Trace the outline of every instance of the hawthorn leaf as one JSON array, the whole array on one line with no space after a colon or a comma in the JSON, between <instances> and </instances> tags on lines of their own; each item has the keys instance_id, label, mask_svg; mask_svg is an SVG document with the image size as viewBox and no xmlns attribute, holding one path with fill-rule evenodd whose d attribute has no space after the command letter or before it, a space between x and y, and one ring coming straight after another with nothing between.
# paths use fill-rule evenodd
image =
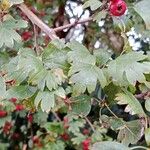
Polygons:
<instances>
[{"instance_id":1,"label":"hawthorn leaf","mask_svg":"<svg viewBox=\"0 0 150 150\"><path fill-rule=\"evenodd\" d=\"M85 121L82 119L75 119L77 120L73 119L69 122L69 126L68 131L73 132L71 133L76 134L80 132L80 128L84 127Z\"/></svg>"},{"instance_id":2,"label":"hawthorn leaf","mask_svg":"<svg viewBox=\"0 0 150 150\"><path fill-rule=\"evenodd\" d=\"M124 90L124 93L118 93L116 96L115 100L119 101L118 102L118 104L125 105L125 104L130 106L130 107L135 114L141 115L145 115L144 111L141 105L137 99L131 94L133 93L131 93L126 90Z\"/></svg>"},{"instance_id":3,"label":"hawthorn leaf","mask_svg":"<svg viewBox=\"0 0 150 150\"><path fill-rule=\"evenodd\" d=\"M24 0L9 0L12 5L16 4L20 4L24 2Z\"/></svg>"},{"instance_id":4,"label":"hawthorn leaf","mask_svg":"<svg viewBox=\"0 0 150 150\"><path fill-rule=\"evenodd\" d=\"M63 141L58 140L55 142L47 142L49 143L45 145L45 149L43 150L48 150L46 149L53 150L65 150L65 145ZM43 148L42 147L42 149L43 149Z\"/></svg>"},{"instance_id":5,"label":"hawthorn leaf","mask_svg":"<svg viewBox=\"0 0 150 150\"><path fill-rule=\"evenodd\" d=\"M17 70L15 70L13 71L8 73L8 78L11 80L15 80L15 84L17 85L21 84L21 82L25 81L25 80L28 76L28 72L26 72L21 68Z\"/></svg>"},{"instance_id":6,"label":"hawthorn leaf","mask_svg":"<svg viewBox=\"0 0 150 150\"><path fill-rule=\"evenodd\" d=\"M98 9L102 4L103 3L98 0L89 0L85 2L83 6L83 8L85 8L90 7L92 11Z\"/></svg>"},{"instance_id":7,"label":"hawthorn leaf","mask_svg":"<svg viewBox=\"0 0 150 150\"><path fill-rule=\"evenodd\" d=\"M0 100L5 98L6 90L6 85L3 77L0 77Z\"/></svg>"},{"instance_id":8,"label":"hawthorn leaf","mask_svg":"<svg viewBox=\"0 0 150 150\"><path fill-rule=\"evenodd\" d=\"M70 77L70 83L75 84L75 88L74 89L75 93L79 94L80 93L84 93L86 89L87 89L89 93L93 92L95 89L97 82L99 81L102 87L106 86L107 82L102 69L98 68L96 65L96 60L95 56L91 55L89 51L81 44L75 41L72 42L68 44L68 46L72 51L68 52L68 56L70 63L71 61L71 66L68 74ZM83 90L82 88L83 86Z\"/></svg>"},{"instance_id":9,"label":"hawthorn leaf","mask_svg":"<svg viewBox=\"0 0 150 150\"><path fill-rule=\"evenodd\" d=\"M150 145L150 128L146 128L148 129L145 129L145 139L148 146Z\"/></svg>"},{"instance_id":10,"label":"hawthorn leaf","mask_svg":"<svg viewBox=\"0 0 150 150\"><path fill-rule=\"evenodd\" d=\"M147 100L146 98L145 105L146 110L150 112L150 98L148 98Z\"/></svg>"},{"instance_id":11,"label":"hawthorn leaf","mask_svg":"<svg viewBox=\"0 0 150 150\"><path fill-rule=\"evenodd\" d=\"M132 120L134 121L125 122L127 123L123 126L122 127L118 134L117 140L118 139L122 144L123 142L123 144L128 146L130 144L134 144L138 142L142 136L142 132L140 131L144 130L142 128L142 124L141 126L140 120Z\"/></svg>"},{"instance_id":12,"label":"hawthorn leaf","mask_svg":"<svg viewBox=\"0 0 150 150\"><path fill-rule=\"evenodd\" d=\"M137 2L134 6L134 8L138 14L142 17L146 25L147 30L150 30L150 16L149 18L150 11L149 7L150 5L150 1L148 0L144 0Z\"/></svg>"},{"instance_id":13,"label":"hawthorn leaf","mask_svg":"<svg viewBox=\"0 0 150 150\"><path fill-rule=\"evenodd\" d=\"M72 144L75 144L80 145L78 144L82 143L80 142L86 139L86 138L83 134L76 132L78 133L73 134L76 136L70 140L74 143Z\"/></svg>"},{"instance_id":14,"label":"hawthorn leaf","mask_svg":"<svg viewBox=\"0 0 150 150\"><path fill-rule=\"evenodd\" d=\"M16 20L12 18L7 20L6 20L2 22L0 22L0 37L4 37L2 38L0 38L0 49L2 46L6 46L12 48L14 46L14 42L21 42L21 38L19 34L16 31L16 29L24 28L27 27L27 22L22 20Z\"/></svg>"},{"instance_id":15,"label":"hawthorn leaf","mask_svg":"<svg viewBox=\"0 0 150 150\"><path fill-rule=\"evenodd\" d=\"M30 97L36 92L36 88L34 87L33 87L26 85L20 85L18 86L14 86L8 90L7 89L6 96L8 99L9 99L13 97L17 98L18 99L22 99L20 100L26 99Z\"/></svg>"},{"instance_id":16,"label":"hawthorn leaf","mask_svg":"<svg viewBox=\"0 0 150 150\"><path fill-rule=\"evenodd\" d=\"M47 70L44 68L40 70L39 70L35 73L33 73L33 74L29 76L29 82L33 84L33 85L37 85L40 90L43 91L45 87L46 86L51 92L54 88L54 90L58 88L58 86L62 84L63 83L65 79L64 79L65 77L63 73L59 72L57 71L59 70Z\"/></svg>"},{"instance_id":17,"label":"hawthorn leaf","mask_svg":"<svg viewBox=\"0 0 150 150\"><path fill-rule=\"evenodd\" d=\"M115 84L118 85L122 86L126 86L130 84L134 86L135 86L136 82L137 81L141 83L147 82L146 81L144 74L145 73L150 73L150 62L139 62L147 58L147 56L142 54L144 53L142 52L130 52L130 53L120 56L115 60L111 61L108 65L108 73L112 79Z\"/></svg>"},{"instance_id":18,"label":"hawthorn leaf","mask_svg":"<svg viewBox=\"0 0 150 150\"><path fill-rule=\"evenodd\" d=\"M54 132L58 134L63 134L63 125L57 122L46 122L48 123L44 124L44 128L48 131Z\"/></svg>"},{"instance_id":19,"label":"hawthorn leaf","mask_svg":"<svg viewBox=\"0 0 150 150\"><path fill-rule=\"evenodd\" d=\"M104 18L106 17L107 13L107 11L103 10L99 12L94 16L93 21L96 21L98 23Z\"/></svg>"},{"instance_id":20,"label":"hawthorn leaf","mask_svg":"<svg viewBox=\"0 0 150 150\"><path fill-rule=\"evenodd\" d=\"M23 68L25 72L27 72L31 74L29 75L35 74L44 68L42 61L41 62L40 58L36 57L36 55L32 49L31 49L25 48L27 49L20 49L19 54L18 66L16 67L21 68Z\"/></svg>"},{"instance_id":21,"label":"hawthorn leaf","mask_svg":"<svg viewBox=\"0 0 150 150\"><path fill-rule=\"evenodd\" d=\"M38 110L36 114L35 112L34 119L34 123L35 121L38 125L42 125L40 124L45 125L43 124L47 123L48 114L47 113L40 110L39 111Z\"/></svg>"},{"instance_id":22,"label":"hawthorn leaf","mask_svg":"<svg viewBox=\"0 0 150 150\"><path fill-rule=\"evenodd\" d=\"M65 90L61 87L60 87L56 90L55 90L54 94L62 98L66 98L66 94Z\"/></svg>"},{"instance_id":23,"label":"hawthorn leaf","mask_svg":"<svg viewBox=\"0 0 150 150\"><path fill-rule=\"evenodd\" d=\"M39 91L35 99L34 103L36 107L36 109L39 105L39 103L43 112L46 111L44 112L48 112L52 109L50 108L53 108L55 104L54 92L46 91Z\"/></svg>"},{"instance_id":24,"label":"hawthorn leaf","mask_svg":"<svg viewBox=\"0 0 150 150\"><path fill-rule=\"evenodd\" d=\"M96 49L95 51L94 49L94 53L93 51L95 58L96 56L96 63L98 63L98 65L103 65L107 63L110 59L111 57L111 53L109 53L107 49Z\"/></svg>"},{"instance_id":25,"label":"hawthorn leaf","mask_svg":"<svg viewBox=\"0 0 150 150\"><path fill-rule=\"evenodd\" d=\"M68 57L70 62L76 63L80 63L87 64L95 65L96 59L93 55L91 55L87 48L78 42L77 41L73 41L69 43L68 44L67 46L73 51L68 52Z\"/></svg>"},{"instance_id":26,"label":"hawthorn leaf","mask_svg":"<svg viewBox=\"0 0 150 150\"><path fill-rule=\"evenodd\" d=\"M98 142L93 145L91 149L92 150L131 150L129 148L122 144L117 142L108 141L104 141L102 142Z\"/></svg>"},{"instance_id":27,"label":"hawthorn leaf","mask_svg":"<svg viewBox=\"0 0 150 150\"><path fill-rule=\"evenodd\" d=\"M89 113L91 109L91 97L90 97L87 95L81 95L77 97L70 99L72 100L71 109L72 107L72 112L79 115L87 116Z\"/></svg>"},{"instance_id":28,"label":"hawthorn leaf","mask_svg":"<svg viewBox=\"0 0 150 150\"><path fill-rule=\"evenodd\" d=\"M57 48L59 47L53 44L55 42L51 43L46 47L48 48L45 48L43 53L42 54L42 59L44 63L44 64L46 67L51 69L56 68L60 68L66 70L67 70L67 69L69 65L67 62L67 54L68 50L64 48ZM62 47L64 47L63 45Z\"/></svg>"}]
</instances>

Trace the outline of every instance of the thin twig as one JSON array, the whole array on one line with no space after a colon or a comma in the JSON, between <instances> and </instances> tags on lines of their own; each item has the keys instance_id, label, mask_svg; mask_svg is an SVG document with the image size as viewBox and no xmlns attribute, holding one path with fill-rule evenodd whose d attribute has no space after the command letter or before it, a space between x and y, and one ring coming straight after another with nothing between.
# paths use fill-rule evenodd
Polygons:
<instances>
[{"instance_id":1,"label":"thin twig","mask_svg":"<svg viewBox=\"0 0 150 150\"><path fill-rule=\"evenodd\" d=\"M39 55L38 48L37 35L36 25L33 23L34 35L34 47L37 54L38 55Z\"/></svg>"},{"instance_id":2,"label":"thin twig","mask_svg":"<svg viewBox=\"0 0 150 150\"><path fill-rule=\"evenodd\" d=\"M136 138L138 137L130 130L130 128L124 123L126 122L122 121L118 116L113 113L113 111L111 111L111 110L107 104L105 103L106 108L107 108L112 115L117 119L120 119L121 122L123 123L125 128Z\"/></svg>"},{"instance_id":3,"label":"thin twig","mask_svg":"<svg viewBox=\"0 0 150 150\"><path fill-rule=\"evenodd\" d=\"M58 113L56 113L52 111L51 111L55 117L57 121L61 122L61 120L57 114Z\"/></svg>"},{"instance_id":4,"label":"thin twig","mask_svg":"<svg viewBox=\"0 0 150 150\"><path fill-rule=\"evenodd\" d=\"M92 124L89 119L85 116L84 117L86 121L89 125L91 128L94 133L95 131L94 126Z\"/></svg>"},{"instance_id":5,"label":"thin twig","mask_svg":"<svg viewBox=\"0 0 150 150\"><path fill-rule=\"evenodd\" d=\"M77 21L76 21L73 23L72 23L62 26L52 29L56 32L61 31L65 29L69 28L78 24L83 24L87 22L92 21L92 20L91 16L90 18L85 19Z\"/></svg>"},{"instance_id":6,"label":"thin twig","mask_svg":"<svg viewBox=\"0 0 150 150\"><path fill-rule=\"evenodd\" d=\"M23 4L18 5L18 8L29 18L31 22L38 26L41 30L47 34L50 38L50 39L54 40L52 39L57 39L58 38L55 33L54 30L47 25L33 13L26 5L22 3Z\"/></svg>"}]
</instances>

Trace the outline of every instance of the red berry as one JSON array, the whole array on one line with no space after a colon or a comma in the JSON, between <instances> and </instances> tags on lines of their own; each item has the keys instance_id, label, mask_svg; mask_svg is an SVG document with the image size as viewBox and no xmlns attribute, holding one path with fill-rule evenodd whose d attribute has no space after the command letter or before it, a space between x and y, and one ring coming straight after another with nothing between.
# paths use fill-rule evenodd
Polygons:
<instances>
[{"instance_id":1,"label":"red berry","mask_svg":"<svg viewBox=\"0 0 150 150\"><path fill-rule=\"evenodd\" d=\"M32 123L33 121L33 115L32 114L28 114L27 117L29 123Z\"/></svg>"},{"instance_id":2,"label":"red berry","mask_svg":"<svg viewBox=\"0 0 150 150\"><path fill-rule=\"evenodd\" d=\"M7 116L7 112L3 110L0 110L0 118L6 117Z\"/></svg>"},{"instance_id":3,"label":"red berry","mask_svg":"<svg viewBox=\"0 0 150 150\"><path fill-rule=\"evenodd\" d=\"M13 103L16 103L17 99L18 98L12 98L9 100Z\"/></svg>"},{"instance_id":4,"label":"red berry","mask_svg":"<svg viewBox=\"0 0 150 150\"><path fill-rule=\"evenodd\" d=\"M89 148L91 140L92 139L86 139L82 142L82 146L83 150L91 150Z\"/></svg>"},{"instance_id":5,"label":"red berry","mask_svg":"<svg viewBox=\"0 0 150 150\"><path fill-rule=\"evenodd\" d=\"M91 132L87 129L84 129L83 132L84 135L87 135Z\"/></svg>"},{"instance_id":6,"label":"red berry","mask_svg":"<svg viewBox=\"0 0 150 150\"><path fill-rule=\"evenodd\" d=\"M64 123L64 128L67 129L69 128L69 123L68 125L69 121L67 117L64 117L63 121Z\"/></svg>"},{"instance_id":7,"label":"red berry","mask_svg":"<svg viewBox=\"0 0 150 150\"><path fill-rule=\"evenodd\" d=\"M36 146L40 148L43 147L43 146L38 136L34 136L32 140L33 140L33 142Z\"/></svg>"},{"instance_id":8,"label":"red berry","mask_svg":"<svg viewBox=\"0 0 150 150\"><path fill-rule=\"evenodd\" d=\"M16 107L15 111L16 109L16 111L20 111L24 110L24 106L20 104L17 104Z\"/></svg>"},{"instance_id":9,"label":"red berry","mask_svg":"<svg viewBox=\"0 0 150 150\"><path fill-rule=\"evenodd\" d=\"M6 121L4 126L3 129L3 133L5 134L9 134L11 127L12 129L12 124L10 122Z\"/></svg>"},{"instance_id":10,"label":"red berry","mask_svg":"<svg viewBox=\"0 0 150 150\"><path fill-rule=\"evenodd\" d=\"M29 40L32 36L32 33L28 31L26 31L22 33L21 36L24 41L25 41Z\"/></svg>"},{"instance_id":11,"label":"red berry","mask_svg":"<svg viewBox=\"0 0 150 150\"><path fill-rule=\"evenodd\" d=\"M120 16L124 14L127 8L127 7L126 3L122 0L112 0L110 3L109 9L111 14L114 16Z\"/></svg>"},{"instance_id":12,"label":"red berry","mask_svg":"<svg viewBox=\"0 0 150 150\"><path fill-rule=\"evenodd\" d=\"M18 140L20 138L20 134L18 133L12 133L14 134L10 137L14 140Z\"/></svg>"},{"instance_id":13,"label":"red berry","mask_svg":"<svg viewBox=\"0 0 150 150\"><path fill-rule=\"evenodd\" d=\"M64 141L68 141L70 138L68 134L66 133L65 133L61 135L61 137Z\"/></svg>"}]
</instances>

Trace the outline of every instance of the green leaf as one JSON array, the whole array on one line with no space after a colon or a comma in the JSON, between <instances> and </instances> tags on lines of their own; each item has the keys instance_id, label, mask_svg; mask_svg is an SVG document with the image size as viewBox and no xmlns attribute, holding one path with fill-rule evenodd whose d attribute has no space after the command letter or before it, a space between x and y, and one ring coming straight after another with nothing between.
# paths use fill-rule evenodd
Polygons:
<instances>
[{"instance_id":1,"label":"green leaf","mask_svg":"<svg viewBox=\"0 0 150 150\"><path fill-rule=\"evenodd\" d=\"M73 113L82 115L87 116L89 113L91 109L91 97L90 97L86 95L82 95L74 98L72 98L72 103L71 108L72 106L72 111Z\"/></svg>"},{"instance_id":2,"label":"green leaf","mask_svg":"<svg viewBox=\"0 0 150 150\"><path fill-rule=\"evenodd\" d=\"M88 92L90 93L94 91L98 80L103 88L107 83L107 82L102 69L98 68L96 65L96 58L92 55L90 53L83 45L78 43L79 42L72 41L68 46L73 50L68 53L69 61L72 62L72 65L68 74L69 74L70 78L70 83L75 84L74 91L76 92L73 94L77 94L84 93L87 87Z\"/></svg>"},{"instance_id":3,"label":"green leaf","mask_svg":"<svg viewBox=\"0 0 150 150\"><path fill-rule=\"evenodd\" d=\"M111 61L108 65L108 72L113 81L116 85L125 86L130 84L134 86L136 86L135 85L137 81L141 83L147 82L146 81L144 74L145 73L150 73L150 62L142 62L144 63L138 62L147 58L147 56L142 54L144 53L142 52L130 52L130 53L120 56L115 60Z\"/></svg>"},{"instance_id":4,"label":"green leaf","mask_svg":"<svg viewBox=\"0 0 150 150\"><path fill-rule=\"evenodd\" d=\"M26 99L30 97L36 92L36 88L26 85L18 85L20 86L15 86L9 89L6 94L6 98L10 99L10 98L14 97L18 99L22 99L20 100L25 99Z\"/></svg>"},{"instance_id":5,"label":"green leaf","mask_svg":"<svg viewBox=\"0 0 150 150\"><path fill-rule=\"evenodd\" d=\"M77 41L73 41L69 43L68 44L67 46L73 51L68 52L69 61L74 63L78 63L89 64L94 65L96 60L96 58L92 55L90 53L87 48L78 42Z\"/></svg>"},{"instance_id":6,"label":"green leaf","mask_svg":"<svg viewBox=\"0 0 150 150\"><path fill-rule=\"evenodd\" d=\"M137 99L131 94L133 93L131 93L126 90L124 90L124 93L120 93L115 96L118 96L114 99L117 100L119 104L124 105L126 104L129 105L132 110L135 114L144 115L145 115L145 114L141 105Z\"/></svg>"},{"instance_id":7,"label":"green leaf","mask_svg":"<svg viewBox=\"0 0 150 150\"><path fill-rule=\"evenodd\" d=\"M119 132L117 139L125 145L134 144L138 142L141 138L142 134L141 135L142 131L141 133L142 129L142 126L140 122L140 120L133 120L135 121L126 122L124 126L122 126L121 130Z\"/></svg>"},{"instance_id":8,"label":"green leaf","mask_svg":"<svg viewBox=\"0 0 150 150\"><path fill-rule=\"evenodd\" d=\"M92 11L98 9L102 4L103 3L98 0L89 0L85 2L83 6L83 8L85 8L90 7Z\"/></svg>"},{"instance_id":9,"label":"green leaf","mask_svg":"<svg viewBox=\"0 0 150 150\"><path fill-rule=\"evenodd\" d=\"M65 150L65 146L63 142L59 140L55 141L57 142L47 142L49 143L45 145L45 150L49 150L47 149L52 150Z\"/></svg>"},{"instance_id":10,"label":"green leaf","mask_svg":"<svg viewBox=\"0 0 150 150\"><path fill-rule=\"evenodd\" d=\"M150 128L147 128L145 131L145 139L148 146L150 145Z\"/></svg>"},{"instance_id":11,"label":"green leaf","mask_svg":"<svg viewBox=\"0 0 150 150\"><path fill-rule=\"evenodd\" d=\"M13 4L19 4L24 2L24 0L9 0L11 3L11 4L15 5Z\"/></svg>"},{"instance_id":12,"label":"green leaf","mask_svg":"<svg viewBox=\"0 0 150 150\"><path fill-rule=\"evenodd\" d=\"M105 10L103 10L101 11L94 16L93 21L96 21L98 23L104 18L106 17L107 13Z\"/></svg>"},{"instance_id":13,"label":"green leaf","mask_svg":"<svg viewBox=\"0 0 150 150\"><path fill-rule=\"evenodd\" d=\"M60 87L56 90L55 90L54 94L62 98L66 98L66 94L65 90L61 87Z\"/></svg>"},{"instance_id":14,"label":"green leaf","mask_svg":"<svg viewBox=\"0 0 150 150\"><path fill-rule=\"evenodd\" d=\"M80 128L84 127L85 121L82 119L75 119L77 120L73 119L69 122L69 126L68 131L69 131L76 135L76 134L80 132Z\"/></svg>"},{"instance_id":15,"label":"green leaf","mask_svg":"<svg viewBox=\"0 0 150 150\"><path fill-rule=\"evenodd\" d=\"M60 68L66 70L68 69L67 56L67 54L68 50L63 48L64 49L58 48L59 47L53 44L55 42L51 43L50 43L44 51L42 55L42 59L44 63L44 65L48 68L52 69L53 68Z\"/></svg>"},{"instance_id":16,"label":"green leaf","mask_svg":"<svg viewBox=\"0 0 150 150\"><path fill-rule=\"evenodd\" d=\"M150 5L150 1L148 0L144 0L140 1L134 5L134 9L136 10L139 15L140 13L140 15L143 19L146 25L146 27L149 31L150 29L150 16L149 18L150 11L149 7Z\"/></svg>"},{"instance_id":17,"label":"green leaf","mask_svg":"<svg viewBox=\"0 0 150 150\"><path fill-rule=\"evenodd\" d=\"M36 57L36 55L32 49L26 48L24 49L20 49L19 53L19 57L18 64L17 68L23 68L24 71L28 73L30 73L30 75L36 74L41 70L44 68L42 61L41 62L40 58Z\"/></svg>"},{"instance_id":18,"label":"green leaf","mask_svg":"<svg viewBox=\"0 0 150 150\"><path fill-rule=\"evenodd\" d=\"M48 112L52 109L50 108L53 108L55 103L54 92L46 91L42 91L44 92L39 91L35 99L34 103L37 108L39 105L40 104L42 111L44 111Z\"/></svg>"},{"instance_id":19,"label":"green leaf","mask_svg":"<svg viewBox=\"0 0 150 150\"><path fill-rule=\"evenodd\" d=\"M28 26L27 25L26 21L20 20L16 20L12 18L10 19L3 21L5 22L0 22L0 37L4 37L0 39L0 48L5 45L6 46L12 48L14 44L14 41L19 42L21 42L21 38L19 34L16 31L16 29L24 28Z\"/></svg>"},{"instance_id":20,"label":"green leaf","mask_svg":"<svg viewBox=\"0 0 150 150\"><path fill-rule=\"evenodd\" d=\"M39 125L43 125L47 122L48 114L45 112L39 110L36 114L35 112L34 118L34 122L35 122Z\"/></svg>"},{"instance_id":21,"label":"green leaf","mask_svg":"<svg viewBox=\"0 0 150 150\"><path fill-rule=\"evenodd\" d=\"M4 80L1 76L0 78L0 100L3 99L4 99L6 92L6 85Z\"/></svg>"},{"instance_id":22,"label":"green leaf","mask_svg":"<svg viewBox=\"0 0 150 150\"><path fill-rule=\"evenodd\" d=\"M82 134L77 132L78 133L73 134L76 136L70 140L73 142L73 144L78 145L84 140L87 138Z\"/></svg>"},{"instance_id":23,"label":"green leaf","mask_svg":"<svg viewBox=\"0 0 150 150\"><path fill-rule=\"evenodd\" d=\"M148 98L147 100L146 98L145 105L146 110L150 112L150 98Z\"/></svg>"},{"instance_id":24,"label":"green leaf","mask_svg":"<svg viewBox=\"0 0 150 150\"><path fill-rule=\"evenodd\" d=\"M46 122L48 123L44 124L44 129L45 127L48 131L53 132L58 134L62 134L63 132L63 128L62 124L61 124L57 122Z\"/></svg>"},{"instance_id":25,"label":"green leaf","mask_svg":"<svg viewBox=\"0 0 150 150\"><path fill-rule=\"evenodd\" d=\"M117 142L107 141L103 141L105 142L98 142L93 145L91 150L130 150L130 149L122 144L121 144Z\"/></svg>"},{"instance_id":26,"label":"green leaf","mask_svg":"<svg viewBox=\"0 0 150 150\"><path fill-rule=\"evenodd\" d=\"M96 58L96 63L98 63L98 65L103 65L107 63L110 59L111 57L111 53L109 53L107 49L98 49L94 50L94 55Z\"/></svg>"},{"instance_id":27,"label":"green leaf","mask_svg":"<svg viewBox=\"0 0 150 150\"><path fill-rule=\"evenodd\" d=\"M9 143L1 143L0 145L0 149L3 150L7 150L9 146Z\"/></svg>"}]
</instances>

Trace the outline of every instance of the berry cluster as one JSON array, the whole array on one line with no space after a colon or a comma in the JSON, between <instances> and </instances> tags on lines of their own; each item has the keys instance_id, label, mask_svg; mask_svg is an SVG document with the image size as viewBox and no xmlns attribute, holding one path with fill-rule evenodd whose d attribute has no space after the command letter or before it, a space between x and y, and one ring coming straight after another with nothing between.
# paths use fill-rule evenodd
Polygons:
<instances>
[{"instance_id":1,"label":"berry cluster","mask_svg":"<svg viewBox=\"0 0 150 150\"><path fill-rule=\"evenodd\" d=\"M126 3L122 0L111 0L110 2L109 9L110 13L114 16L122 16L125 12L127 8L127 7Z\"/></svg>"}]
</instances>

